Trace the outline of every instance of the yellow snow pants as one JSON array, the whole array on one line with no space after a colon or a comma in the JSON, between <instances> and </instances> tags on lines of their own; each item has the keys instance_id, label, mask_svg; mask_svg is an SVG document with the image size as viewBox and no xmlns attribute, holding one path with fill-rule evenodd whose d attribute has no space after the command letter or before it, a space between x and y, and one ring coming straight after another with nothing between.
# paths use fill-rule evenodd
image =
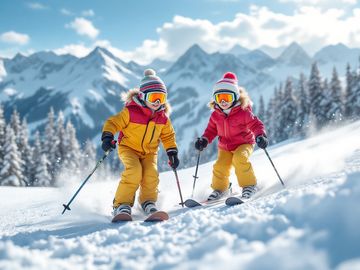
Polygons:
<instances>
[{"instance_id":1,"label":"yellow snow pants","mask_svg":"<svg viewBox=\"0 0 360 270\"><path fill-rule=\"evenodd\" d=\"M252 144L243 144L233 151L226 151L219 148L218 151L218 158L213 167L213 174L212 183L211 187L215 190L224 191L229 188L229 179L231 167L234 166L239 186L243 187L251 185L256 185L257 181L251 164L249 158L252 153L254 148Z\"/></svg>"},{"instance_id":2,"label":"yellow snow pants","mask_svg":"<svg viewBox=\"0 0 360 270\"><path fill-rule=\"evenodd\" d=\"M158 194L159 175L157 169L157 154L152 153L148 154L143 154L132 149L126 146L119 146L118 151L118 155L124 166L124 170L121 175L121 179L118 186L113 203L113 207L117 207L121 204L127 204L133 206L135 198L135 194L140 185L139 203L142 203L149 200L156 202Z\"/></svg>"}]
</instances>

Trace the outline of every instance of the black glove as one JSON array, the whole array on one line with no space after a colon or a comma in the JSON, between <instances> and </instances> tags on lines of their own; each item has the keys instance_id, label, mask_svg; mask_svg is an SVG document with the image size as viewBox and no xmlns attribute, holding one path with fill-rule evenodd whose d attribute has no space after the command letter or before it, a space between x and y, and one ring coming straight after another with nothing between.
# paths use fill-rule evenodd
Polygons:
<instances>
[{"instance_id":1,"label":"black glove","mask_svg":"<svg viewBox=\"0 0 360 270\"><path fill-rule=\"evenodd\" d=\"M195 143L195 148L200 151L204 151L202 150L205 149L207 147L208 143L207 139L203 138L198 138L196 142Z\"/></svg>"},{"instance_id":2,"label":"black glove","mask_svg":"<svg viewBox=\"0 0 360 270\"><path fill-rule=\"evenodd\" d=\"M116 142L114 141L114 137L112 133L106 131L102 133L102 138L101 136L102 144L102 149L106 152L111 149L115 149L116 147Z\"/></svg>"},{"instance_id":3,"label":"black glove","mask_svg":"<svg viewBox=\"0 0 360 270\"><path fill-rule=\"evenodd\" d=\"M264 135L260 135L256 137L256 142L259 148L265 149L268 145L269 143L267 137Z\"/></svg>"},{"instance_id":4,"label":"black glove","mask_svg":"<svg viewBox=\"0 0 360 270\"><path fill-rule=\"evenodd\" d=\"M178 150L176 148L172 148L167 150L167 154L169 159L169 165L174 169L176 169L179 165L180 162L178 158Z\"/></svg>"}]
</instances>

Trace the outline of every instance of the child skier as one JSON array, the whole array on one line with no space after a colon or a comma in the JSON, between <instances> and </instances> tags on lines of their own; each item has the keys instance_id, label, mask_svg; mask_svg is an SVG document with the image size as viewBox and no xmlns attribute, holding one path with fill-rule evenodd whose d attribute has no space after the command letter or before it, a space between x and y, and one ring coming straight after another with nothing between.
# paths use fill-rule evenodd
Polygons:
<instances>
[{"instance_id":1,"label":"child skier","mask_svg":"<svg viewBox=\"0 0 360 270\"><path fill-rule=\"evenodd\" d=\"M131 208L134 204L135 194L140 185L139 201L145 213L149 214L157 211L155 204L158 194L158 185L159 181L157 167L157 156L160 139L166 151L169 159L169 163L172 168L176 169L179 164L177 145L176 145L174 129L168 116L169 112L169 105L167 102L167 90L165 85L152 69L147 69L144 73L144 77L141 82L139 89L134 89L129 91L125 99L125 107L121 112L107 119L103 127L102 140L102 149L105 151L116 147L113 143L115 134L119 131L118 144L118 155L124 166L124 170L113 201L113 215L115 216L121 213L126 213L131 215Z\"/></svg>"},{"instance_id":2,"label":"child skier","mask_svg":"<svg viewBox=\"0 0 360 270\"><path fill-rule=\"evenodd\" d=\"M268 141L263 123L257 117L253 115L251 107L252 103L246 91L238 86L237 78L235 74L229 72L224 74L223 78L216 83L213 88L213 101L210 102L210 107L214 110L211 115L208 125L203 135L195 143L195 148L201 152L207 145L213 141L216 136L219 136L218 154L218 158L213 167L212 187L213 191L208 198L208 200L215 200L227 195L229 188L229 179L231 166L234 166L239 186L242 187L242 198L250 198L256 191L256 187L257 181L251 164L249 158L253 151L255 140L259 147L265 149L268 145Z\"/></svg>"}]
</instances>

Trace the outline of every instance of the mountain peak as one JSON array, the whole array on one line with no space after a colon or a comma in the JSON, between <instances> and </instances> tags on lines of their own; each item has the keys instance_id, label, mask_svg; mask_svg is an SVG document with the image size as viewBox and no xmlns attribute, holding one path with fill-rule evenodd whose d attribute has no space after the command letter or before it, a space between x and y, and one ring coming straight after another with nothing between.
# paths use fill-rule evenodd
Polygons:
<instances>
[{"instance_id":1,"label":"mountain peak","mask_svg":"<svg viewBox=\"0 0 360 270\"><path fill-rule=\"evenodd\" d=\"M294 66L309 66L311 63L311 59L309 56L301 46L296 42L292 42L289 46L285 48L285 49L282 53L278 58L277 60L281 63L286 64L290 64Z\"/></svg>"},{"instance_id":2,"label":"mountain peak","mask_svg":"<svg viewBox=\"0 0 360 270\"><path fill-rule=\"evenodd\" d=\"M169 72L173 72L177 70L183 70L185 69L192 70L196 71L199 67L206 65L207 61L207 57L209 56L198 44L194 44L182 55L168 71Z\"/></svg>"},{"instance_id":3,"label":"mountain peak","mask_svg":"<svg viewBox=\"0 0 360 270\"><path fill-rule=\"evenodd\" d=\"M238 56L246 54L250 52L250 50L244 47L239 45L240 44L237 44L233 47L227 52L235 55Z\"/></svg>"}]
</instances>

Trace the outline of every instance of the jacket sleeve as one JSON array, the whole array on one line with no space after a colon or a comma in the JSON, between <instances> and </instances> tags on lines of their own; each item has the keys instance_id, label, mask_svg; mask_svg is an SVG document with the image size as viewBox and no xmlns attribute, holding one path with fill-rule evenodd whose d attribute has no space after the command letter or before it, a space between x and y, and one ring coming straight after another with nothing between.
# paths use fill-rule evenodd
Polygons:
<instances>
[{"instance_id":1,"label":"jacket sleeve","mask_svg":"<svg viewBox=\"0 0 360 270\"><path fill-rule=\"evenodd\" d=\"M253 114L251 110L247 110L246 117L246 125L253 133L255 137L259 136L260 135L265 135L266 137L266 133L264 125L262 121Z\"/></svg>"},{"instance_id":2,"label":"jacket sleeve","mask_svg":"<svg viewBox=\"0 0 360 270\"><path fill-rule=\"evenodd\" d=\"M177 149L175 131L170 120L169 118L161 132L160 137L161 140L166 151L169 149L173 149L173 148Z\"/></svg>"},{"instance_id":3,"label":"jacket sleeve","mask_svg":"<svg viewBox=\"0 0 360 270\"><path fill-rule=\"evenodd\" d=\"M124 108L121 112L108 118L105 123L102 130L104 132L109 132L113 134L114 135L118 132L122 130L129 124L130 118L129 112L128 108Z\"/></svg>"},{"instance_id":4,"label":"jacket sleeve","mask_svg":"<svg viewBox=\"0 0 360 270\"><path fill-rule=\"evenodd\" d=\"M217 135L217 130L216 125L213 118L213 115L211 115L208 125L202 137L208 140L208 143L211 143Z\"/></svg>"}]
</instances>

